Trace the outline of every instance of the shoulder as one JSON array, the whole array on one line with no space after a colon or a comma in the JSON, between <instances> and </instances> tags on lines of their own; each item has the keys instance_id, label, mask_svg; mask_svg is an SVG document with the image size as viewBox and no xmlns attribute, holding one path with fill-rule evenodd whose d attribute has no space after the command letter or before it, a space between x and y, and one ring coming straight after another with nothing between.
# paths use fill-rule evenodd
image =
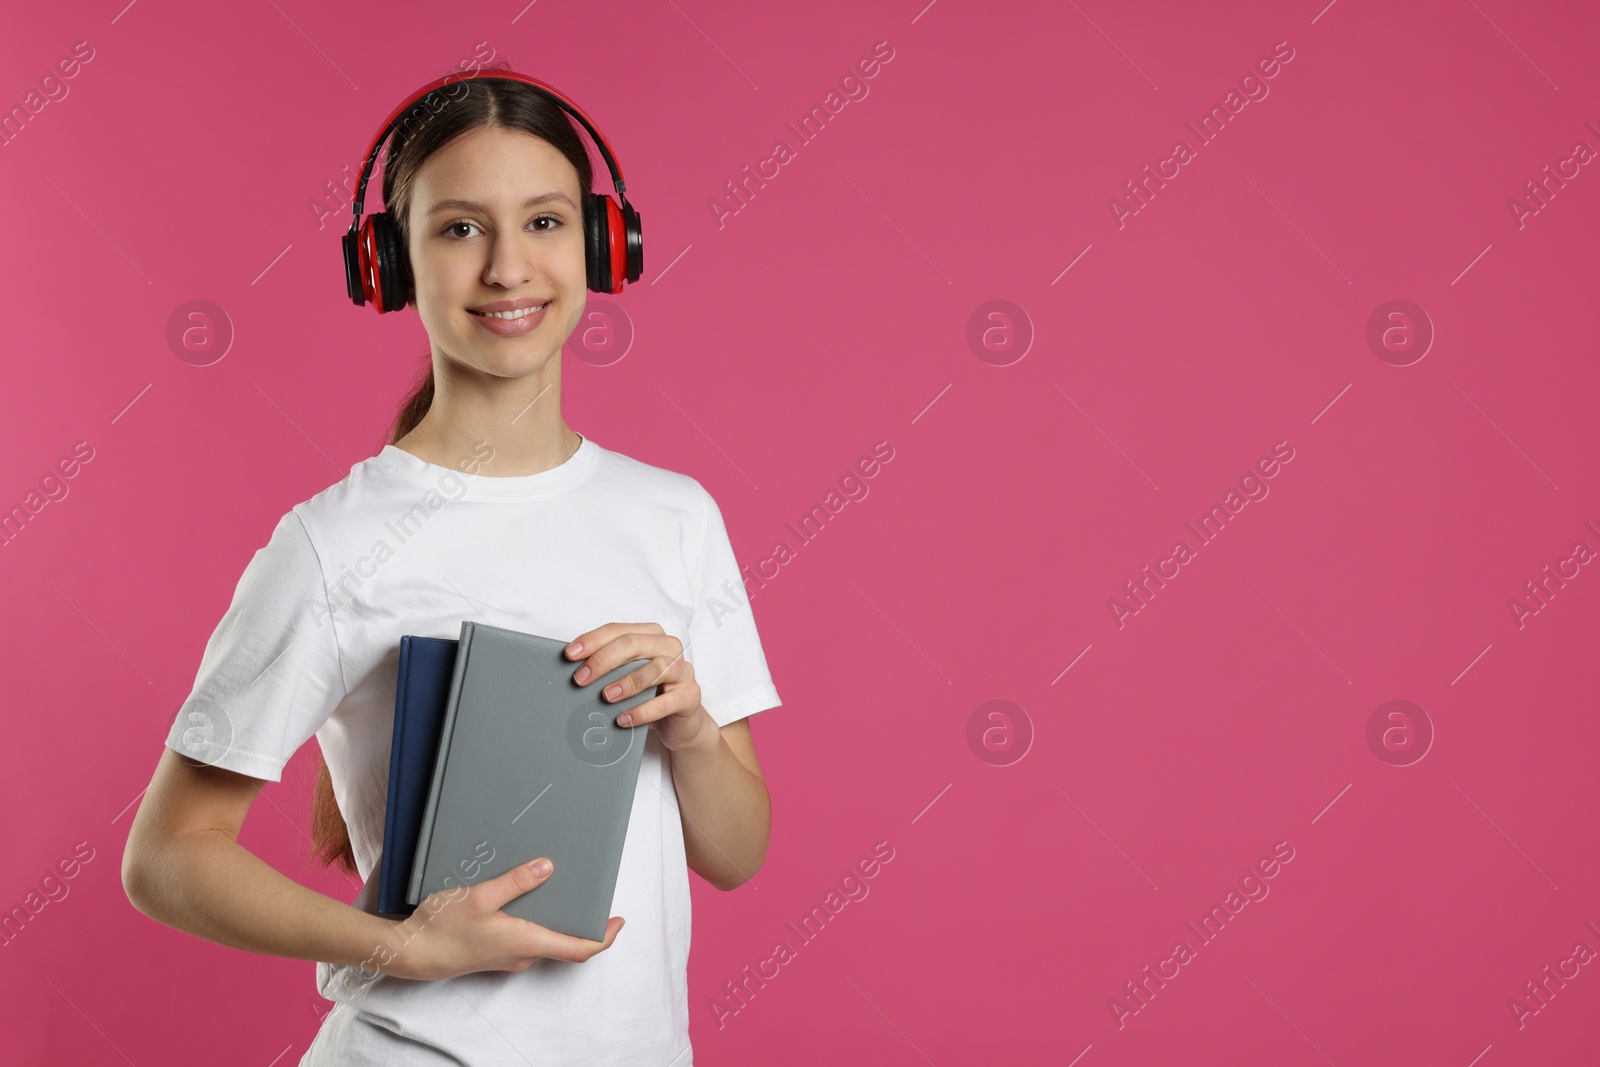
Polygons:
<instances>
[{"instance_id":1,"label":"shoulder","mask_svg":"<svg viewBox=\"0 0 1600 1067\"><path fill-rule=\"evenodd\" d=\"M606 449L602 451L598 474L600 478L613 486L645 494L649 500L683 504L696 508L702 507L709 494L698 480L687 474L647 463L621 452Z\"/></svg>"},{"instance_id":2,"label":"shoulder","mask_svg":"<svg viewBox=\"0 0 1600 1067\"><path fill-rule=\"evenodd\" d=\"M269 528L256 527L253 543L257 545L249 566L250 573L276 583L303 588L306 582L324 577L323 561L338 550L349 531L359 526L358 518L373 511L373 501L369 492L373 472L369 469L370 459L357 463L345 477L282 511Z\"/></svg>"},{"instance_id":3,"label":"shoulder","mask_svg":"<svg viewBox=\"0 0 1600 1067\"><path fill-rule=\"evenodd\" d=\"M616 494L616 499L629 508L632 515L665 524L675 524L693 544L707 525L708 518L718 507L707 489L691 475L651 464L619 452L603 450L594 482L601 491Z\"/></svg>"},{"instance_id":4,"label":"shoulder","mask_svg":"<svg viewBox=\"0 0 1600 1067\"><path fill-rule=\"evenodd\" d=\"M721 513L712 494L694 476L644 462L623 453L605 450L602 455L596 483L603 493L612 494L619 507L626 510L631 524L644 529L654 529L659 537L672 539L686 562L698 560L708 543L722 527Z\"/></svg>"},{"instance_id":5,"label":"shoulder","mask_svg":"<svg viewBox=\"0 0 1600 1067\"><path fill-rule=\"evenodd\" d=\"M344 477L291 507L280 520L279 529L289 524L298 524L311 545L319 550L338 537L340 532L377 513L381 513L384 505L395 494L393 474L385 469L381 456L375 455L356 462Z\"/></svg>"}]
</instances>

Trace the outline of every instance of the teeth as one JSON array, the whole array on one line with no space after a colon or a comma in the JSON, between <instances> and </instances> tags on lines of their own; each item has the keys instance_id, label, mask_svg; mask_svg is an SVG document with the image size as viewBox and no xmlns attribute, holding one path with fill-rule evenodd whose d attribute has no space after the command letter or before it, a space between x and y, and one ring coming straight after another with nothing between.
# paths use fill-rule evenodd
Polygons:
<instances>
[{"instance_id":1,"label":"teeth","mask_svg":"<svg viewBox=\"0 0 1600 1067\"><path fill-rule=\"evenodd\" d=\"M547 305L539 305L506 312L472 312L478 315L508 320L519 319L543 310Z\"/></svg>"}]
</instances>

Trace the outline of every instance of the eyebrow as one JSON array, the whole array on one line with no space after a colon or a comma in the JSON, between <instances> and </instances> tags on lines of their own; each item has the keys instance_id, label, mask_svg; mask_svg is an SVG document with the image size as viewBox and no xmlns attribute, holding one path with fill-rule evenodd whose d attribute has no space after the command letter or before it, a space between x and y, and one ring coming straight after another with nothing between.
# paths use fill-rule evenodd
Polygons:
<instances>
[{"instance_id":1,"label":"eyebrow","mask_svg":"<svg viewBox=\"0 0 1600 1067\"><path fill-rule=\"evenodd\" d=\"M468 210L489 213L487 205L461 199L445 199L437 202L430 207L428 214L434 214L444 210ZM527 199L521 206L525 209L555 201L563 202L574 211L579 209L564 192L554 191Z\"/></svg>"}]
</instances>

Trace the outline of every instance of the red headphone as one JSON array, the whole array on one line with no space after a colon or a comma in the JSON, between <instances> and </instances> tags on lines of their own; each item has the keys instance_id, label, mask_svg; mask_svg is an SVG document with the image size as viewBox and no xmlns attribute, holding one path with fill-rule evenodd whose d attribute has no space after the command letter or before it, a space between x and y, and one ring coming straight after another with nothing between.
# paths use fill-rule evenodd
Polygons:
<instances>
[{"instance_id":1,"label":"red headphone","mask_svg":"<svg viewBox=\"0 0 1600 1067\"><path fill-rule=\"evenodd\" d=\"M489 78L529 84L574 117L589 133L607 164L618 197L616 202L608 195L584 191L584 222L587 289L608 294L620 293L626 282L636 282L642 274L642 234L639 215L627 201L622 173L604 137L578 107L553 88L529 76L510 71L456 72L422 87L393 111L366 155L353 205L354 218L347 234L342 237L348 295L357 306L370 302L379 313L403 309L414 292L409 258L394 219L386 209L361 221L365 192L380 146L411 109L426 107L435 113L450 99L465 96L465 81ZM446 87L460 84L462 92L453 94Z\"/></svg>"}]
</instances>

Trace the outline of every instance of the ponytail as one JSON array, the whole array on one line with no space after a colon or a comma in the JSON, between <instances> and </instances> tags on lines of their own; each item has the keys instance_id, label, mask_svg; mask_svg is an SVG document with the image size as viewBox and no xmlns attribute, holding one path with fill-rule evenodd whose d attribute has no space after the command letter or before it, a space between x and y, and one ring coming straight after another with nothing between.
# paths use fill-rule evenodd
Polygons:
<instances>
[{"instance_id":1,"label":"ponytail","mask_svg":"<svg viewBox=\"0 0 1600 1067\"><path fill-rule=\"evenodd\" d=\"M418 426L430 408L434 397L435 382L430 358L424 373L410 395L401 406L390 430L386 444L395 444Z\"/></svg>"}]
</instances>

